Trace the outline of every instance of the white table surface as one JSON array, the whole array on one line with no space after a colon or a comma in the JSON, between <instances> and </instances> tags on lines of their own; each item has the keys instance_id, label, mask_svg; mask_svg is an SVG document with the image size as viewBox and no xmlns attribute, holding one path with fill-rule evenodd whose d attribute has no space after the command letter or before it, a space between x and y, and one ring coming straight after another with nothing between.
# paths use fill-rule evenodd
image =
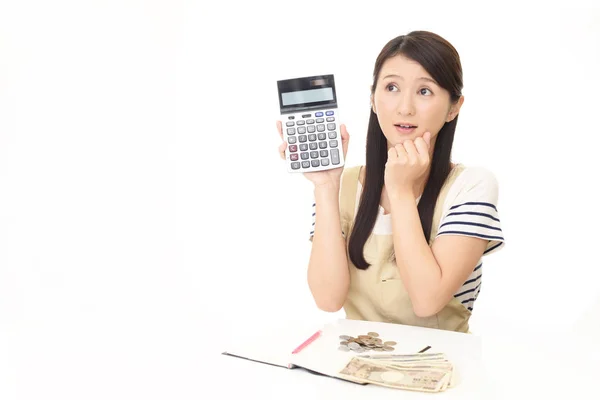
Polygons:
<instances>
[{"instance_id":1,"label":"white table surface","mask_svg":"<svg viewBox=\"0 0 600 400\"><path fill-rule=\"evenodd\" d=\"M516 333L512 335L481 338L479 336L439 330L397 325L394 330L407 344L414 343L414 349L420 349L426 344L447 354L454 364L460 377L460 383L454 388L432 395L441 399L511 399L568 396L573 399L600 399L600 390L596 384L600 379L600 353L597 348L599 340L573 335L559 335L550 333L529 336ZM228 356L211 353L211 364L216 369L207 381L207 388L227 398L328 399L401 398L405 399L432 398L430 394L390 389L371 385L362 386L328 377L315 375L301 369L286 369ZM368 323L369 329L381 333L386 330L373 323Z\"/></svg>"},{"instance_id":2,"label":"white table surface","mask_svg":"<svg viewBox=\"0 0 600 400\"><path fill-rule=\"evenodd\" d=\"M451 357L465 380L456 387L445 392L431 395L384 388L371 385L363 386L331 378L311 374L301 369L286 369L222 355L226 345L220 336L226 331L210 328L215 326L210 319L195 323L193 319L173 318L171 325L160 319L152 322L140 319L124 320L118 325L104 325L91 320L50 321L46 324L32 325L23 322L18 328L4 324L0 330L0 399L5 400L35 400L176 399L341 399L345 400L430 398L451 399L531 399L560 398L572 400L600 398L600 353L598 349L599 338L547 333L528 336L517 331L511 336L456 336L440 331L428 331L429 338L417 335L412 337L419 346L424 342L442 348ZM255 325L226 330L234 336L261 331L262 325ZM314 325L306 324L298 327L299 336L313 331ZM477 350L480 339L482 357L478 360ZM404 332L419 332L408 327ZM412 340L406 334L403 341Z\"/></svg>"}]
</instances>

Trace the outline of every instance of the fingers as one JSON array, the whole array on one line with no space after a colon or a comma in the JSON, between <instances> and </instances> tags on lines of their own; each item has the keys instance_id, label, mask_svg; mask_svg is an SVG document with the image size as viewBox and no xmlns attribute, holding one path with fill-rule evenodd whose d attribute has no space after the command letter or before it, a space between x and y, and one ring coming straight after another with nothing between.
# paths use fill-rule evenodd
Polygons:
<instances>
[{"instance_id":1,"label":"fingers","mask_svg":"<svg viewBox=\"0 0 600 400\"><path fill-rule=\"evenodd\" d=\"M279 136L283 142L279 145L278 149L280 157L284 160L286 159L285 153L286 147L287 149L287 144L284 139L282 129L282 122L277 120L276 124Z\"/></svg>"},{"instance_id":2,"label":"fingers","mask_svg":"<svg viewBox=\"0 0 600 400\"><path fill-rule=\"evenodd\" d=\"M430 156L429 151L430 153L431 133L427 132L422 136L424 137L419 137L415 139L414 143L417 150L420 161L425 164L429 162Z\"/></svg>"},{"instance_id":3,"label":"fingers","mask_svg":"<svg viewBox=\"0 0 600 400\"><path fill-rule=\"evenodd\" d=\"M419 137L414 140L414 145L419 153L423 153L428 152L429 148L426 142L422 137Z\"/></svg>"},{"instance_id":4,"label":"fingers","mask_svg":"<svg viewBox=\"0 0 600 400\"><path fill-rule=\"evenodd\" d=\"M404 164L408 161L408 155L406 151L406 150L402 144L399 144L390 148L388 151L388 161L396 162Z\"/></svg>"},{"instance_id":5,"label":"fingers","mask_svg":"<svg viewBox=\"0 0 600 400\"><path fill-rule=\"evenodd\" d=\"M281 121L277 121L277 124L276 122L278 132L281 139L283 140L282 126L282 122Z\"/></svg>"},{"instance_id":6,"label":"fingers","mask_svg":"<svg viewBox=\"0 0 600 400\"><path fill-rule=\"evenodd\" d=\"M279 147L279 151L280 157L284 160L286 159L285 152L285 151L287 147L287 143L286 142L282 142Z\"/></svg>"},{"instance_id":7,"label":"fingers","mask_svg":"<svg viewBox=\"0 0 600 400\"><path fill-rule=\"evenodd\" d=\"M405 140L401 146L404 148L407 156L407 160L410 165L413 165L418 161L419 157L418 151L416 147L414 142L411 140Z\"/></svg>"},{"instance_id":8,"label":"fingers","mask_svg":"<svg viewBox=\"0 0 600 400\"><path fill-rule=\"evenodd\" d=\"M349 135L347 131L346 127L343 123L340 127L340 129L342 141L346 141L349 140Z\"/></svg>"},{"instance_id":9,"label":"fingers","mask_svg":"<svg viewBox=\"0 0 600 400\"><path fill-rule=\"evenodd\" d=\"M342 142L342 147L344 158L345 159L347 154L349 141L349 135L347 131L346 127L343 123L340 127L340 130Z\"/></svg>"},{"instance_id":10,"label":"fingers","mask_svg":"<svg viewBox=\"0 0 600 400\"><path fill-rule=\"evenodd\" d=\"M419 160L423 163L427 162L429 158L429 147L427 143L423 138L419 137L419 138L415 139L414 144L415 147L417 152L417 156Z\"/></svg>"},{"instance_id":11,"label":"fingers","mask_svg":"<svg viewBox=\"0 0 600 400\"><path fill-rule=\"evenodd\" d=\"M427 133L426 131L423 137L424 141L426 142L428 150L431 146L431 132L428 131Z\"/></svg>"}]
</instances>

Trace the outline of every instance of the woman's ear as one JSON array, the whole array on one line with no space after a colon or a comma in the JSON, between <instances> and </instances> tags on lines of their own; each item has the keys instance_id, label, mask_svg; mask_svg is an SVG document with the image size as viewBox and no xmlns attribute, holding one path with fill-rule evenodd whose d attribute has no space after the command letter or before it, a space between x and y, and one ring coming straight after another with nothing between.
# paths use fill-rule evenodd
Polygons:
<instances>
[{"instance_id":1,"label":"woman's ear","mask_svg":"<svg viewBox=\"0 0 600 400\"><path fill-rule=\"evenodd\" d=\"M377 114L375 107L374 101L373 94L370 95L370 100L371 108L373 112L373 113Z\"/></svg>"},{"instance_id":2,"label":"woman's ear","mask_svg":"<svg viewBox=\"0 0 600 400\"><path fill-rule=\"evenodd\" d=\"M451 121L458 115L464 101L464 96L461 96L457 102L451 105L450 109L447 115L446 122L450 122Z\"/></svg>"}]
</instances>

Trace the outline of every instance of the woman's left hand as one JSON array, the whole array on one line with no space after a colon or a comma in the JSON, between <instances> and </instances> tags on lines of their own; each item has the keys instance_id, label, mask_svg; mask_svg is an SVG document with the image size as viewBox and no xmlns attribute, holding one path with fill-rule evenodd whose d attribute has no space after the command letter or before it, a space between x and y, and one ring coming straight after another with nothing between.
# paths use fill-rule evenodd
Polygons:
<instances>
[{"instance_id":1,"label":"woman's left hand","mask_svg":"<svg viewBox=\"0 0 600 400\"><path fill-rule=\"evenodd\" d=\"M426 132L423 137L419 137L414 140L406 140L401 144L396 145L388 150L388 159L385 168L384 180L388 196L392 197L410 194L414 196L415 184L427 171L431 162L429 153L431 136L430 132Z\"/></svg>"}]
</instances>

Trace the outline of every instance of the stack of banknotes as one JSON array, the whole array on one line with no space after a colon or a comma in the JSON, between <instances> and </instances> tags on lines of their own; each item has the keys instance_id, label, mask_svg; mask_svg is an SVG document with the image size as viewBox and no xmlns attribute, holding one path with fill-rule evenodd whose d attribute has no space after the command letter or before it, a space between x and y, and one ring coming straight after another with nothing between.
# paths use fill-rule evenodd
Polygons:
<instances>
[{"instance_id":1,"label":"stack of banknotes","mask_svg":"<svg viewBox=\"0 0 600 400\"><path fill-rule=\"evenodd\" d=\"M454 368L444 353L427 353L405 354L380 353L369 355L358 355L352 358L340 372L341 378L361 383L368 383L392 388L424 392L441 392L455 385Z\"/></svg>"}]
</instances>

